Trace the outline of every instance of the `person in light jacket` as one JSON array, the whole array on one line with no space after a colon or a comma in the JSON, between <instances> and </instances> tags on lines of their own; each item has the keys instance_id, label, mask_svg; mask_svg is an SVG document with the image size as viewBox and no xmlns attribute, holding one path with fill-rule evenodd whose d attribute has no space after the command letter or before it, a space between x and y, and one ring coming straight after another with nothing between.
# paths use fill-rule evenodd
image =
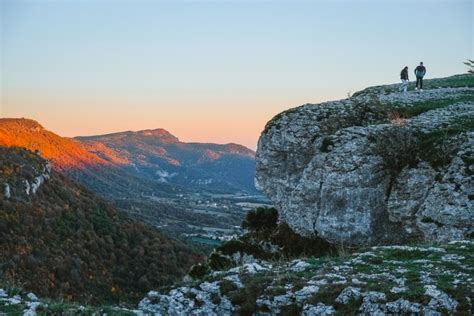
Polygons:
<instances>
[{"instance_id":1,"label":"person in light jacket","mask_svg":"<svg viewBox=\"0 0 474 316\"><path fill-rule=\"evenodd\" d=\"M423 85L423 78L426 73L426 69L423 64L423 62L420 62L419 66L416 67L414 73L415 71L416 81L416 85L415 90L421 89L419 90L422 91Z\"/></svg>"},{"instance_id":2,"label":"person in light jacket","mask_svg":"<svg viewBox=\"0 0 474 316\"><path fill-rule=\"evenodd\" d=\"M400 74L400 78L402 83L401 84L399 88L399 91L407 92L408 84L409 80L408 73L408 66L405 66L402 70Z\"/></svg>"}]
</instances>

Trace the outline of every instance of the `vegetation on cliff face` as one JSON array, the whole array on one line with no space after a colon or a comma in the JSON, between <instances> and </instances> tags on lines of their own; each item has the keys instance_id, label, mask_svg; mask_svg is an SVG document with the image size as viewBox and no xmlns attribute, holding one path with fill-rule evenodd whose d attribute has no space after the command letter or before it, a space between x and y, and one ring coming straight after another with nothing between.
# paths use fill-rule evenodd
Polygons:
<instances>
[{"instance_id":1,"label":"vegetation on cliff face","mask_svg":"<svg viewBox=\"0 0 474 316\"><path fill-rule=\"evenodd\" d=\"M34 178L46 162L37 155L22 149L0 147L0 183L9 183L12 187L12 197L0 199L0 282L20 286L41 296L56 297L92 303L135 301L151 288L169 284L185 274L191 265L199 260L199 256L193 253L182 243L165 237L152 228L130 219L93 194L54 171L36 193L27 195L21 190L22 180Z\"/></svg>"},{"instance_id":2,"label":"vegetation on cliff face","mask_svg":"<svg viewBox=\"0 0 474 316\"><path fill-rule=\"evenodd\" d=\"M284 222L278 223L278 211L274 208L258 208L249 212L242 224L243 229L247 229L247 233L237 239L228 241L215 249L208 259L207 264L198 264L192 267L190 271L190 275L195 278L200 278L212 271L224 270L243 263L257 259L270 260L287 260L302 256L317 256L333 254L336 252L334 247L317 236L307 237L303 237L297 234Z\"/></svg>"}]
</instances>

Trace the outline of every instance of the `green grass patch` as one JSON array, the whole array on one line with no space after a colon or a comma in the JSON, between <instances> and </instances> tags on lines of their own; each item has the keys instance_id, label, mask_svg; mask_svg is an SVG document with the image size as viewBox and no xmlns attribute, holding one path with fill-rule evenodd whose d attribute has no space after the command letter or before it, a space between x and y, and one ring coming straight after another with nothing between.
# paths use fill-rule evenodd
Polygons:
<instances>
[{"instance_id":1,"label":"green grass patch","mask_svg":"<svg viewBox=\"0 0 474 316\"><path fill-rule=\"evenodd\" d=\"M7 305L0 303L0 314L4 313L5 314L9 316L17 316L22 315L23 308L24 306L20 304L11 305Z\"/></svg>"},{"instance_id":2,"label":"green grass patch","mask_svg":"<svg viewBox=\"0 0 474 316\"><path fill-rule=\"evenodd\" d=\"M474 74L460 74L442 78L425 79L423 83L423 88L426 90L430 89L445 88L453 88L474 87ZM399 90L399 84L394 84L392 85L376 86L367 88L363 90L354 93L351 97L355 97L366 94L383 91L386 94L400 91ZM414 90L415 86L415 82L411 81L408 86L408 90Z\"/></svg>"},{"instance_id":3,"label":"green grass patch","mask_svg":"<svg viewBox=\"0 0 474 316\"><path fill-rule=\"evenodd\" d=\"M467 92L459 96L457 95L453 96L453 98L447 99L432 100L428 101L414 103L408 106L406 105L389 105L392 107L397 110L397 111L401 117L408 118L416 116L428 111L447 107L456 103L472 101L474 98L474 92Z\"/></svg>"},{"instance_id":4,"label":"green grass patch","mask_svg":"<svg viewBox=\"0 0 474 316\"><path fill-rule=\"evenodd\" d=\"M382 252L381 257L382 255L385 260L398 260L403 261L412 260L431 259L435 253L426 251L419 250L415 250L393 249L384 249Z\"/></svg>"},{"instance_id":5,"label":"green grass patch","mask_svg":"<svg viewBox=\"0 0 474 316\"><path fill-rule=\"evenodd\" d=\"M316 305L319 303L321 303L332 306L336 309L336 315L356 315L360 306L362 302L362 298L355 299L351 299L347 304L343 304L335 303L335 300L339 295L346 287L350 286L350 284L329 284L321 287L319 292L314 294L311 298L308 299L307 303L312 305Z\"/></svg>"}]
</instances>

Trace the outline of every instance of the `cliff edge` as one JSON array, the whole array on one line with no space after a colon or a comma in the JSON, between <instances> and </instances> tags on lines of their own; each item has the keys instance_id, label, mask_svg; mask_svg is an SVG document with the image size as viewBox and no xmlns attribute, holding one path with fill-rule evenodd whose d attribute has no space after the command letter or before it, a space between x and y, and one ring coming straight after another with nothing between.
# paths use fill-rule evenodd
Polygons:
<instances>
[{"instance_id":1,"label":"cliff edge","mask_svg":"<svg viewBox=\"0 0 474 316\"><path fill-rule=\"evenodd\" d=\"M306 104L281 113L268 122L260 137L256 157L256 184L273 202L279 211L281 218L294 230L304 236L317 235L333 243L358 246L432 240L445 241L472 238L474 231L474 187L473 183L474 159L474 75L457 75L452 77L428 80L425 91L398 92L397 85L371 87L355 94L347 99L316 104Z\"/></svg>"}]
</instances>

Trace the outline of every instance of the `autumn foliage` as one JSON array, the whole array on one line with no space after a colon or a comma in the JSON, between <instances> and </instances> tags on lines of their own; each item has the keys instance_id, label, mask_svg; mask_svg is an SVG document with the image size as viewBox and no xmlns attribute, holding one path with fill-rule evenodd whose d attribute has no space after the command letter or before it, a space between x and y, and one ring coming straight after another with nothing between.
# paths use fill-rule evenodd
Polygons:
<instances>
[{"instance_id":1,"label":"autumn foliage","mask_svg":"<svg viewBox=\"0 0 474 316\"><path fill-rule=\"evenodd\" d=\"M11 199L0 198L0 281L13 284L47 297L60 297L89 303L120 302L127 301L136 302L147 291L170 283L183 276L192 264L197 262L201 259L180 242L164 236L149 226L133 221L90 192L79 186L53 170L52 177L42 185L35 196L24 199L15 199L16 190L13 190ZM0 147L0 183L11 182L17 177L23 178L34 177L30 173L44 163L43 159L25 150Z\"/></svg>"},{"instance_id":2,"label":"autumn foliage","mask_svg":"<svg viewBox=\"0 0 474 316\"><path fill-rule=\"evenodd\" d=\"M0 119L0 146L11 146L22 147L32 151L40 150L42 157L51 161L57 170L67 170L73 168L78 169L93 165L109 165L109 162L91 153L80 143L76 140L59 136L43 128L40 124L33 120L27 119L6 119Z\"/></svg>"}]
</instances>

